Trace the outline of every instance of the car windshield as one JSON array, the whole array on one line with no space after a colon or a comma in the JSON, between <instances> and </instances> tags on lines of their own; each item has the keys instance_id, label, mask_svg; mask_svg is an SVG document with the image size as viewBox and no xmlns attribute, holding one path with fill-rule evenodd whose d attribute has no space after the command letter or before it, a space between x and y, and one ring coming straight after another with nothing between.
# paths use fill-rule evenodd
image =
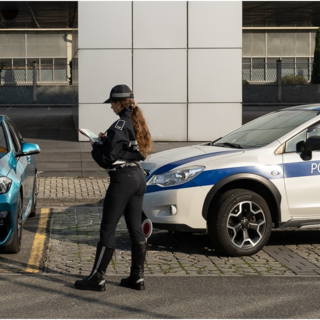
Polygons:
<instances>
[{"instance_id":1,"label":"car windshield","mask_svg":"<svg viewBox=\"0 0 320 320\"><path fill-rule=\"evenodd\" d=\"M309 110L283 110L274 112L258 118L219 139L209 144L211 145L232 148L245 148L243 149L262 147L276 140L317 115L319 111Z\"/></svg>"}]
</instances>

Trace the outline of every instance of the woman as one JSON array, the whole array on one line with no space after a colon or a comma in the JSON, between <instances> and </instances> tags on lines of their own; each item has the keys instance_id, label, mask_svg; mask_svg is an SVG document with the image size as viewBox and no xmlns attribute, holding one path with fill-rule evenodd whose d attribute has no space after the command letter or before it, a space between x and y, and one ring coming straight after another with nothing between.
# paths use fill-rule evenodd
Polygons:
<instances>
[{"instance_id":1,"label":"woman","mask_svg":"<svg viewBox=\"0 0 320 320\"><path fill-rule=\"evenodd\" d=\"M131 272L129 277L121 280L120 285L138 290L144 290L144 264L146 253L146 240L141 228L141 218L143 197L146 189L145 175L140 165L140 161L144 160L152 151L152 140L142 112L134 100L134 94L127 85L117 85L111 90L109 99L103 103L111 103L111 108L120 117L105 133L100 133L99 137L102 143L96 142L92 143L92 157L101 167L109 169L110 183L104 200L103 213L100 230L100 240L97 246L95 261L92 271L89 276L82 280L75 281L75 288L86 290L105 291L105 284L104 275L108 265L112 258L114 250L115 233L118 222L123 213L131 239Z\"/></svg>"}]
</instances>

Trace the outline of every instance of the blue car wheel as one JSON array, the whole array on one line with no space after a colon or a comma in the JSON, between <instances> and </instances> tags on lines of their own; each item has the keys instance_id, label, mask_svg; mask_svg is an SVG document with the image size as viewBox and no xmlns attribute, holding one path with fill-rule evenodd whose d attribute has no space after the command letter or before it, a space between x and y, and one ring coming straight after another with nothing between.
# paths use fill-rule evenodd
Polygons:
<instances>
[{"instance_id":1,"label":"blue car wheel","mask_svg":"<svg viewBox=\"0 0 320 320\"><path fill-rule=\"evenodd\" d=\"M17 207L16 220L14 234L12 241L8 246L5 246L4 251L8 253L16 253L20 252L21 247L22 231L22 201L20 192L19 191L19 195Z\"/></svg>"}]
</instances>

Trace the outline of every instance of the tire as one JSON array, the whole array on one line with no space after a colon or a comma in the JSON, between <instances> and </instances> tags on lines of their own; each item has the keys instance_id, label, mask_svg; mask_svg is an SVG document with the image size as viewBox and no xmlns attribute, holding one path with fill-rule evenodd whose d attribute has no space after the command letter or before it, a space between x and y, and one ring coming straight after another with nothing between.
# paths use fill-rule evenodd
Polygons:
<instances>
[{"instance_id":1,"label":"tire","mask_svg":"<svg viewBox=\"0 0 320 320\"><path fill-rule=\"evenodd\" d=\"M30 217L35 217L36 213L37 201L37 177L35 176L33 188L32 201L31 210L29 216Z\"/></svg>"},{"instance_id":2,"label":"tire","mask_svg":"<svg viewBox=\"0 0 320 320\"><path fill-rule=\"evenodd\" d=\"M21 248L22 230L22 200L20 192L19 195L17 207L16 220L14 235L12 241L9 245L4 247L4 252L9 253L16 253L20 252Z\"/></svg>"},{"instance_id":3,"label":"tire","mask_svg":"<svg viewBox=\"0 0 320 320\"><path fill-rule=\"evenodd\" d=\"M258 194L249 190L241 189L234 189L226 192L222 195L218 203L214 206L212 206L208 215L208 228L209 236L217 252L233 256L244 256L254 254L263 248L268 241L271 233L272 221L269 208L265 200Z\"/></svg>"}]
</instances>

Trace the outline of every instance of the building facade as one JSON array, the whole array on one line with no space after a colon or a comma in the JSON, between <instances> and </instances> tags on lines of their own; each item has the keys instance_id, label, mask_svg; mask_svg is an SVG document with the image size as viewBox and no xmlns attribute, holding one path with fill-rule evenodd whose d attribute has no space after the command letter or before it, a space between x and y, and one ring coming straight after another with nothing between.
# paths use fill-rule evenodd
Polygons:
<instances>
[{"instance_id":1,"label":"building facade","mask_svg":"<svg viewBox=\"0 0 320 320\"><path fill-rule=\"evenodd\" d=\"M242 84L273 84L276 78L276 61L282 59L282 75L299 75L310 81L315 43L315 34L320 24L320 1L314 1L158 1L62 1L56 2L34 1L2 1L0 6L0 75L1 103L7 103L7 97L19 98L25 94L14 95L15 86L20 86L19 91L30 94L30 90L21 91L21 86L32 86L33 62L37 62L37 86L54 86L50 97L46 97L47 90L41 89L42 94L38 103L47 103L51 101L57 103L61 92L72 95L72 99L60 100L73 102L75 96L78 102L74 108L74 121L77 128L86 127L96 132L106 130L109 124L116 119L109 106L102 103L107 98L112 87L116 84L124 83L132 87L138 102L144 112L155 141L206 141L215 139L241 125L242 113ZM10 103L33 103L30 95L29 99ZM5 95L4 85L9 89L9 95ZM85 139L79 134L79 140Z\"/></svg>"},{"instance_id":2,"label":"building facade","mask_svg":"<svg viewBox=\"0 0 320 320\"><path fill-rule=\"evenodd\" d=\"M46 30L40 29L21 29L20 31L3 29L0 33L0 85L19 85L32 84L33 78L33 63L36 62L38 66L38 85L68 84L68 77L70 77L70 68L69 63L72 59L72 35L71 31L67 29L63 30L58 30L50 29Z\"/></svg>"},{"instance_id":3,"label":"building facade","mask_svg":"<svg viewBox=\"0 0 320 320\"><path fill-rule=\"evenodd\" d=\"M265 81L266 82L274 82L276 79L276 61L281 60L284 65L283 71L283 75L299 75L304 77L310 82L311 76L315 42L315 35L318 28L292 28L288 29L280 28L275 29L271 28L244 28L243 33L243 79L252 83Z\"/></svg>"},{"instance_id":4,"label":"building facade","mask_svg":"<svg viewBox=\"0 0 320 320\"><path fill-rule=\"evenodd\" d=\"M111 88L117 84L127 84L133 89L136 99L144 113L154 141L208 141L213 140L241 125L242 119L242 83L241 79L242 59L242 2L236 1L227 2L147 1L105 1L101 2L89 1L79 1L78 6L78 33L76 58L78 67L73 70L77 73L79 87L78 126L82 128L88 128L95 132L105 131L117 117L108 105L101 103L108 98ZM79 135L79 141L86 139Z\"/></svg>"}]
</instances>

